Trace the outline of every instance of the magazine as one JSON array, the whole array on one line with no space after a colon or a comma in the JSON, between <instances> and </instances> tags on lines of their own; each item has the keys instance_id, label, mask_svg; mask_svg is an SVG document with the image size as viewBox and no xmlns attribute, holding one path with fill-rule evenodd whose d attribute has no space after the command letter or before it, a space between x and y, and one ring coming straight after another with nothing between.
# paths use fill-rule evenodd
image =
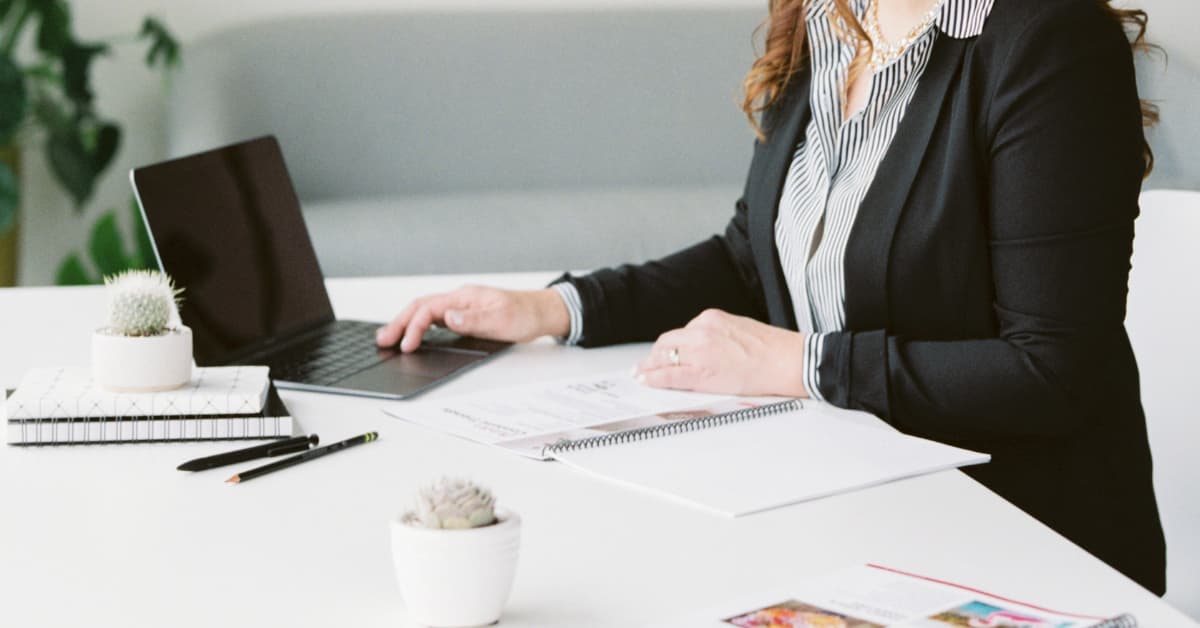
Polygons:
<instances>
[{"instance_id":1,"label":"magazine","mask_svg":"<svg viewBox=\"0 0 1200 628\"><path fill-rule=\"evenodd\" d=\"M1130 628L1137 625L1131 616L1125 615L1113 618L1065 612L1013 600L961 585L872 564L847 569L776 592L758 595L687 619L671 626L726 628L881 628L887 627L926 628L968 627L977 628Z\"/></svg>"}]
</instances>

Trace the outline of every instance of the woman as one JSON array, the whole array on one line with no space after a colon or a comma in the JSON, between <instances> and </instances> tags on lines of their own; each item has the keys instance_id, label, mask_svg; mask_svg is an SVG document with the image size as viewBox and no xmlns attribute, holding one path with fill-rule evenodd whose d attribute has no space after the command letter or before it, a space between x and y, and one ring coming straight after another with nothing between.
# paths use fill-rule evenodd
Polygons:
<instances>
[{"instance_id":1,"label":"woman","mask_svg":"<svg viewBox=\"0 0 1200 628\"><path fill-rule=\"evenodd\" d=\"M586 346L658 339L636 373L648 385L722 393L810 396L843 407L867 410L908 433L988 452L993 460L966 473L1153 591L1165 591L1165 549L1156 508L1136 364L1123 325L1129 259L1141 179L1149 167L1125 21L1144 27L1144 13L1117 11L1096 0L930 0L772 0L765 49L747 75L744 108L759 133L744 192L725 233L655 262L563 278L548 290L519 292L473 287L418 299L379 332L378 343L415 351L425 329L436 322L462 333L521 342L549 334Z\"/></svg>"}]
</instances>

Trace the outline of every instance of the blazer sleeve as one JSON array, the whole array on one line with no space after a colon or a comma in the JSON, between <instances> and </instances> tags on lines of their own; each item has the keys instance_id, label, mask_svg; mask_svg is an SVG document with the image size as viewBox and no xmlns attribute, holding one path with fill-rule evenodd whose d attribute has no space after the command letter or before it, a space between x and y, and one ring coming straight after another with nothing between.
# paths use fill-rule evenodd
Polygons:
<instances>
[{"instance_id":1,"label":"blazer sleeve","mask_svg":"<svg viewBox=\"0 0 1200 628\"><path fill-rule=\"evenodd\" d=\"M825 339L820 366L821 393L833 405L868 410L907 432L949 440L1062 434L1087 427L1091 404L1102 404L1112 383L1114 356L1129 355L1123 324L1133 229L1144 165L1141 121L1130 46L1119 26L1091 2L1059 2L1027 25L1002 64L984 117L990 167L987 203L998 337L943 341L901 337L882 330L832 333Z\"/></svg>"},{"instance_id":2,"label":"blazer sleeve","mask_svg":"<svg viewBox=\"0 0 1200 628\"><path fill-rule=\"evenodd\" d=\"M666 331L683 326L704 309L717 308L736 314L766 320L766 308L748 237L746 204L739 199L735 213L724 233L655 261L600 270L584 276L565 276L558 281L569 281L578 291L582 307L582 336L579 340L580 346L591 347L627 342L649 341Z\"/></svg>"}]
</instances>

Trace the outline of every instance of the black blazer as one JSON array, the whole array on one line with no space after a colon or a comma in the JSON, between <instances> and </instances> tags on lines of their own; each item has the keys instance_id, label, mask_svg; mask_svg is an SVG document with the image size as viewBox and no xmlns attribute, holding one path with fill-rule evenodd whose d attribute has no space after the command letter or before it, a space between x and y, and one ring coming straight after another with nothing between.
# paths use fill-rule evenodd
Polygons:
<instances>
[{"instance_id":1,"label":"black blazer","mask_svg":"<svg viewBox=\"0 0 1200 628\"><path fill-rule=\"evenodd\" d=\"M1131 245L1143 170L1143 137L1131 50L1122 29L1092 0L998 0L980 36L969 40L939 36L920 84L857 215L846 253L846 330L826 338L819 371L821 394L836 406L867 410L905 432L991 453L992 463L966 469L968 474L1157 594L1165 590L1165 549L1151 479L1151 465L1135 360L1123 325ZM585 321L581 345L651 340L711 307L797 329L775 244L774 227L783 179L809 119L809 73L807 67L793 77L778 104L763 115L769 139L756 143L744 193L724 234L661 259L569 279L580 292Z\"/></svg>"}]
</instances>

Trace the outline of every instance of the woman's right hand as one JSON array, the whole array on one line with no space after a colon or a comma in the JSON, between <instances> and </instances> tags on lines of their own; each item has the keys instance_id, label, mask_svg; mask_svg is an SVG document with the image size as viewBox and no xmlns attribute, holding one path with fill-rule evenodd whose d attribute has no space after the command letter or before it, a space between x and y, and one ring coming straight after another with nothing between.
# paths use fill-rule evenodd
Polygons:
<instances>
[{"instance_id":1,"label":"woman's right hand","mask_svg":"<svg viewBox=\"0 0 1200 628\"><path fill-rule=\"evenodd\" d=\"M462 335L511 342L526 342L545 335L566 336L570 330L569 315L564 302L555 290L514 291L482 286L465 286L451 292L424 296L413 301L390 322L377 331L377 344L381 347L394 347L398 342L402 352L409 353L417 349L425 332L431 325L438 324Z\"/></svg>"}]
</instances>

